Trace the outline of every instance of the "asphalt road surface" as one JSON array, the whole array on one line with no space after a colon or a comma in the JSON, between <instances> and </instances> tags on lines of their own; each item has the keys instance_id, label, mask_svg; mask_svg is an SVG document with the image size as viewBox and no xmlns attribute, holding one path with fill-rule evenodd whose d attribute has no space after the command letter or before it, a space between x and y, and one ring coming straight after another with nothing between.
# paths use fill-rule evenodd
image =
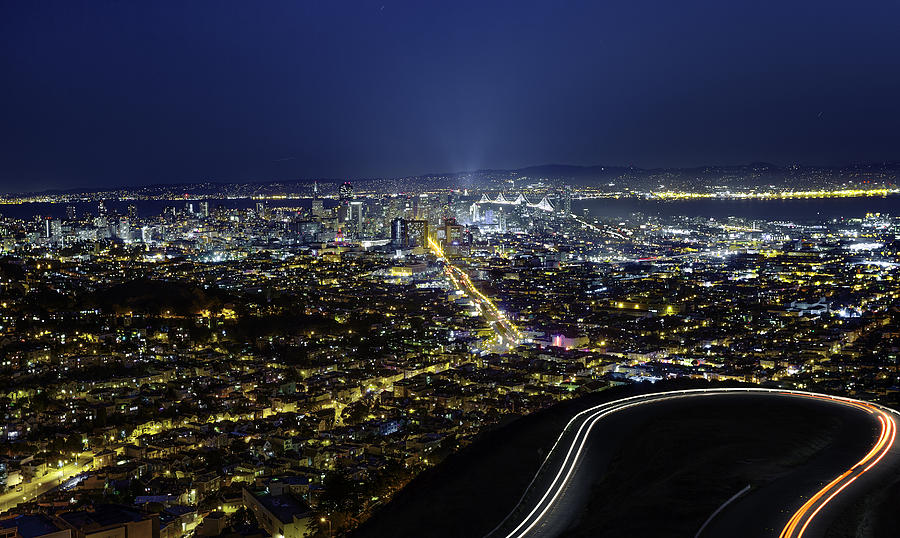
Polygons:
<instances>
[{"instance_id":1,"label":"asphalt road surface","mask_svg":"<svg viewBox=\"0 0 900 538\"><path fill-rule=\"evenodd\" d=\"M821 406L822 411L845 416L854 427L808 461L772 481L741 491L722 499L724 505L705 523L700 537L806 537L823 536L839 514L870 489L878 486L884 474L892 475L900 462L900 451L895 446L897 412L870 403L809 393L764 389L701 389L645 395L607 403L586 410L573 417L515 510L490 534L489 538L538 537L556 537L571 530L590 499L591 487L604 472L624 439L642 422L661 410L661 406L679 406L687 402L735 400L792 399L803 404Z\"/></svg>"},{"instance_id":2,"label":"asphalt road surface","mask_svg":"<svg viewBox=\"0 0 900 538\"><path fill-rule=\"evenodd\" d=\"M5 493L0 496L0 514L14 508L19 504L33 499L60 485L70 478L79 474L91 463L93 454L89 452L82 452L73 461L59 468L53 469L44 476L35 478L27 483L23 483Z\"/></svg>"}]
</instances>

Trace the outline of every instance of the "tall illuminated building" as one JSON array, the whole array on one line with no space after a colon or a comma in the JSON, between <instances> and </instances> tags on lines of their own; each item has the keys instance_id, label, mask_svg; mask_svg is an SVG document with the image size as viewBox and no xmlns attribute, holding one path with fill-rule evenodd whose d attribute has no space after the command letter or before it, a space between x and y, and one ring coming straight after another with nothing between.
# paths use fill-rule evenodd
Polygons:
<instances>
[{"instance_id":1,"label":"tall illuminated building","mask_svg":"<svg viewBox=\"0 0 900 538\"><path fill-rule=\"evenodd\" d=\"M562 213L567 215L571 213L572 202L571 187L567 186L559 193L559 208Z\"/></svg>"},{"instance_id":2,"label":"tall illuminated building","mask_svg":"<svg viewBox=\"0 0 900 538\"><path fill-rule=\"evenodd\" d=\"M396 217L391 222L391 244L397 248L406 248L409 243L409 239L407 222L404 218Z\"/></svg>"},{"instance_id":3,"label":"tall illuminated building","mask_svg":"<svg viewBox=\"0 0 900 538\"><path fill-rule=\"evenodd\" d=\"M457 224L456 220L452 218L444 219L444 239L445 245L458 245L461 243L462 237L463 226Z\"/></svg>"},{"instance_id":4,"label":"tall illuminated building","mask_svg":"<svg viewBox=\"0 0 900 538\"><path fill-rule=\"evenodd\" d=\"M424 247L427 245L427 241L429 230L429 223L425 220L412 220L407 222L407 227L408 245L411 247Z\"/></svg>"},{"instance_id":5,"label":"tall illuminated building","mask_svg":"<svg viewBox=\"0 0 900 538\"><path fill-rule=\"evenodd\" d=\"M356 234L360 234L363 226L363 218L364 206L363 201L352 201L349 205L350 210L349 214L351 224L355 229Z\"/></svg>"},{"instance_id":6,"label":"tall illuminated building","mask_svg":"<svg viewBox=\"0 0 900 538\"><path fill-rule=\"evenodd\" d=\"M348 200L352 197L353 193L353 185L349 182L344 182L339 189L339 199L343 201L344 200Z\"/></svg>"},{"instance_id":7,"label":"tall illuminated building","mask_svg":"<svg viewBox=\"0 0 900 538\"><path fill-rule=\"evenodd\" d=\"M313 199L311 206L311 214L317 217L324 217L325 213L324 204L322 199Z\"/></svg>"}]
</instances>

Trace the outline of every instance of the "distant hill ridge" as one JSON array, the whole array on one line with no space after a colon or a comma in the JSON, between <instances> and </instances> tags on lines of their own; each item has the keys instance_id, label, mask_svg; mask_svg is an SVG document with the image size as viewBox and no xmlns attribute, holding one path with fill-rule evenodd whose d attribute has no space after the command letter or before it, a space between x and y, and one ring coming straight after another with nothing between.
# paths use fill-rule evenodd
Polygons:
<instances>
[{"instance_id":1,"label":"distant hill ridge","mask_svg":"<svg viewBox=\"0 0 900 538\"><path fill-rule=\"evenodd\" d=\"M492 181L502 177L509 179L519 178L569 180L578 183L619 179L629 181L629 186L636 188L644 187L642 180L656 181L661 178L678 181L718 178L765 180L760 184L775 183L799 187L795 180L812 177L836 180L857 178L859 174L872 174L874 179L894 184L900 179L900 161L885 161L846 164L838 166L826 166L795 164L785 165L763 162L728 165L712 165L689 167L646 168L632 166L546 164L510 169L482 169L470 171L435 173L393 178L349 178L360 185L375 182L396 182L406 185L444 183L453 178L465 179L472 188L489 188ZM217 181L213 180L115 187L58 189L11 194L5 196L85 194L121 191L144 191L150 193L170 191L197 194L211 194L227 188L242 190L245 196L288 191L293 187L310 186L317 181L321 192L328 193L348 178L302 178L261 181ZM754 186L745 181L739 186Z\"/></svg>"}]
</instances>

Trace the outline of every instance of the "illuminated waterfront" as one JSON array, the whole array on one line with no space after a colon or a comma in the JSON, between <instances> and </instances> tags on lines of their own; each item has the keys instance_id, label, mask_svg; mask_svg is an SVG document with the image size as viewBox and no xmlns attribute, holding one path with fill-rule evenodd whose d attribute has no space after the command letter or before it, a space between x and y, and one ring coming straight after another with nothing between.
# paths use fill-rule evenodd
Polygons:
<instances>
[{"instance_id":1,"label":"illuminated waterfront","mask_svg":"<svg viewBox=\"0 0 900 538\"><path fill-rule=\"evenodd\" d=\"M868 213L900 213L900 195L894 194L880 197L820 198L790 199L753 199L737 200L721 199L659 200L635 198L589 199L573 201L573 210L578 211L586 209L594 216L625 217L635 213L664 217L683 216L725 218L732 216L748 219L798 221L807 222L864 216Z\"/></svg>"}]
</instances>

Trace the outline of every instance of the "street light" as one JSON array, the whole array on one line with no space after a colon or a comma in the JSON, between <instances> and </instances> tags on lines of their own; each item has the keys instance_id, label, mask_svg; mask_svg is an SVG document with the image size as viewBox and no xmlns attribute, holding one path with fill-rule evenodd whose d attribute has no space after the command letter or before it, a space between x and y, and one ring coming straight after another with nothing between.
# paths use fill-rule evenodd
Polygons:
<instances>
[{"instance_id":1,"label":"street light","mask_svg":"<svg viewBox=\"0 0 900 538\"><path fill-rule=\"evenodd\" d=\"M324 517L321 517L320 520L321 523L328 523L328 537L332 536L332 522Z\"/></svg>"}]
</instances>

